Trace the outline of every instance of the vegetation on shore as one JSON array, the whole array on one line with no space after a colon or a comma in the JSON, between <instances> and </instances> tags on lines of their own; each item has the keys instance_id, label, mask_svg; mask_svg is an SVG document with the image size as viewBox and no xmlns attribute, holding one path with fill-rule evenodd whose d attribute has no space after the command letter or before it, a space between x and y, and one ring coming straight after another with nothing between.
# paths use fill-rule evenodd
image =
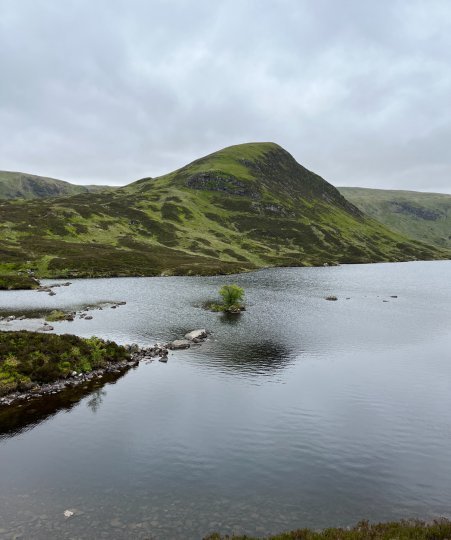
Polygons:
<instances>
[{"instance_id":1,"label":"vegetation on shore","mask_svg":"<svg viewBox=\"0 0 451 540\"><path fill-rule=\"evenodd\" d=\"M130 358L129 352L123 347L111 342L94 337L87 339L68 334L62 335L44 334L26 331L8 332L0 331L0 397L13 392L29 390L36 384L49 383L69 376L72 372L85 373L103 367L110 362L121 362Z\"/></svg>"},{"instance_id":2,"label":"vegetation on shore","mask_svg":"<svg viewBox=\"0 0 451 540\"><path fill-rule=\"evenodd\" d=\"M451 521L443 519L428 523L417 521L404 521L370 524L366 521L362 521L354 527L349 529L335 528L330 528L319 531L314 531L310 529L300 529L271 536L265 538L265 540L449 540L451 537ZM204 540L259 540L257 537L242 535L225 536L216 533L206 536Z\"/></svg>"},{"instance_id":3,"label":"vegetation on shore","mask_svg":"<svg viewBox=\"0 0 451 540\"><path fill-rule=\"evenodd\" d=\"M37 289L39 286L39 282L33 277L27 274L19 274L0 274L0 290L26 290Z\"/></svg>"},{"instance_id":4,"label":"vegetation on shore","mask_svg":"<svg viewBox=\"0 0 451 540\"><path fill-rule=\"evenodd\" d=\"M349 200L368 215L384 224L389 228L416 240L423 241L441 248L451 249L451 194L443 194L408 191L342 187L338 190Z\"/></svg>"},{"instance_id":5,"label":"vegetation on shore","mask_svg":"<svg viewBox=\"0 0 451 540\"><path fill-rule=\"evenodd\" d=\"M448 258L448 252L411 240L367 217L325 180L298 164L288 152L274 143L252 143L229 147L197 160L176 171L158 178L145 178L120 189L50 199L5 201L0 203L0 234L2 238L0 249L0 271L32 270L40 277L82 277L227 274L271 266L296 266Z\"/></svg>"},{"instance_id":6,"label":"vegetation on shore","mask_svg":"<svg viewBox=\"0 0 451 540\"><path fill-rule=\"evenodd\" d=\"M45 320L48 322L55 322L62 321L70 319L73 320L73 317L71 313L69 313L59 310L53 310L45 316Z\"/></svg>"}]
</instances>

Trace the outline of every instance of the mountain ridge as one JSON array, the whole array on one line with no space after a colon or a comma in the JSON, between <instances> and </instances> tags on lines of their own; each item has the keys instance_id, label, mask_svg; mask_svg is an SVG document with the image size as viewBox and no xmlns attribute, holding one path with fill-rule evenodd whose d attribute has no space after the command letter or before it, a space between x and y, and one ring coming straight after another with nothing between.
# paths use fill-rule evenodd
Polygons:
<instances>
[{"instance_id":1,"label":"mountain ridge","mask_svg":"<svg viewBox=\"0 0 451 540\"><path fill-rule=\"evenodd\" d=\"M339 191L365 213L384 224L388 227L414 239L434 245L440 248L451 249L451 194L432 193L409 190L390 190L367 188L361 188L339 187Z\"/></svg>"},{"instance_id":2,"label":"mountain ridge","mask_svg":"<svg viewBox=\"0 0 451 540\"><path fill-rule=\"evenodd\" d=\"M168 174L153 178L145 178L113 191L100 193L86 193L54 199L3 202L0 206L0 232L6 238L0 250L4 270L32 269L41 277L198 274L230 273L271 266L293 266L447 258L448 253L393 232L364 214L325 180L296 162L292 155L275 143L248 143L225 148L194 161Z\"/></svg>"},{"instance_id":3,"label":"mountain ridge","mask_svg":"<svg viewBox=\"0 0 451 540\"><path fill-rule=\"evenodd\" d=\"M93 185L84 185L74 184L64 180L27 173L15 171L0 171L0 199L12 200L19 199L29 199L66 196L82 193L96 192L113 189L115 189L109 186Z\"/></svg>"}]
</instances>

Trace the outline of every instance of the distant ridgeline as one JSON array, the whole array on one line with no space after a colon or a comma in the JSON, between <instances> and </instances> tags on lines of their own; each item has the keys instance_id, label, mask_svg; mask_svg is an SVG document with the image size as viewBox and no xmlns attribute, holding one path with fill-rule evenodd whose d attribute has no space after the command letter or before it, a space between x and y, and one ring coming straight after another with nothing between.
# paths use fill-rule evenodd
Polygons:
<instances>
[{"instance_id":1,"label":"distant ridgeline","mask_svg":"<svg viewBox=\"0 0 451 540\"><path fill-rule=\"evenodd\" d=\"M451 194L426 193L410 191L387 190L343 187L338 189L344 196L368 215L380 221L390 228L414 239L429 243L441 248L451 249Z\"/></svg>"},{"instance_id":2,"label":"distant ridgeline","mask_svg":"<svg viewBox=\"0 0 451 540\"><path fill-rule=\"evenodd\" d=\"M30 199L54 197L73 195L81 193L96 192L114 189L108 186L84 185L77 185L61 180L34 175L17 172L0 171L0 199Z\"/></svg>"},{"instance_id":3,"label":"distant ridgeline","mask_svg":"<svg viewBox=\"0 0 451 540\"><path fill-rule=\"evenodd\" d=\"M145 178L120 189L94 193L89 192L49 199L4 201L0 203L1 271L5 273L32 269L40 277L155 275L229 273L270 266L293 266L448 258L449 252L406 237L367 216L324 179L298 164L288 152L274 143L251 143L229 147L197 160L174 172L157 178Z\"/></svg>"}]
</instances>

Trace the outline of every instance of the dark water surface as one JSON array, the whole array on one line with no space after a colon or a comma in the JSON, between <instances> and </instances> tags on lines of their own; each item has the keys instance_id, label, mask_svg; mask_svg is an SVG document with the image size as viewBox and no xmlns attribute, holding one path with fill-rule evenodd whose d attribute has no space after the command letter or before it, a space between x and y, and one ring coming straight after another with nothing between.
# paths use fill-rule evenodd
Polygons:
<instances>
[{"instance_id":1,"label":"dark water surface","mask_svg":"<svg viewBox=\"0 0 451 540\"><path fill-rule=\"evenodd\" d=\"M451 516L451 261L296 269L272 269L234 277L189 278L185 277L82 280L55 290L56 296L33 292L0 292L0 309L14 311L66 308L77 309L91 303L127 300L125 307L92 312L93 320L55 323L55 332L95 335L125 343L151 344L180 337L188 330L205 327L214 332L210 341L200 347L171 354L168 364L144 364L103 386L84 389L3 413L0 440L0 538L115 538L196 539L211 531L265 534L302 526L320 527L352 524L361 519L384 520L413 517ZM236 282L246 288L248 311L231 319L199 308L226 282ZM338 295L337 303L324 300L328 294ZM72 518L64 518L66 508L75 512Z\"/></svg>"}]
</instances>

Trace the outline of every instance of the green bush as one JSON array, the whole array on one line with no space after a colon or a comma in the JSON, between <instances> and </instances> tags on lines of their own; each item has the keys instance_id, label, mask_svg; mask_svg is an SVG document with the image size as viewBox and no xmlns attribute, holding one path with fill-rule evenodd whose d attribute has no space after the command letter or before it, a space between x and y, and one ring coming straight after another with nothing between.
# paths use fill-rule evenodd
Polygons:
<instances>
[{"instance_id":1,"label":"green bush","mask_svg":"<svg viewBox=\"0 0 451 540\"><path fill-rule=\"evenodd\" d=\"M235 284L231 285L225 285L220 289L219 293L223 300L223 307L225 311L241 311L243 298L244 298L244 289Z\"/></svg>"}]
</instances>

